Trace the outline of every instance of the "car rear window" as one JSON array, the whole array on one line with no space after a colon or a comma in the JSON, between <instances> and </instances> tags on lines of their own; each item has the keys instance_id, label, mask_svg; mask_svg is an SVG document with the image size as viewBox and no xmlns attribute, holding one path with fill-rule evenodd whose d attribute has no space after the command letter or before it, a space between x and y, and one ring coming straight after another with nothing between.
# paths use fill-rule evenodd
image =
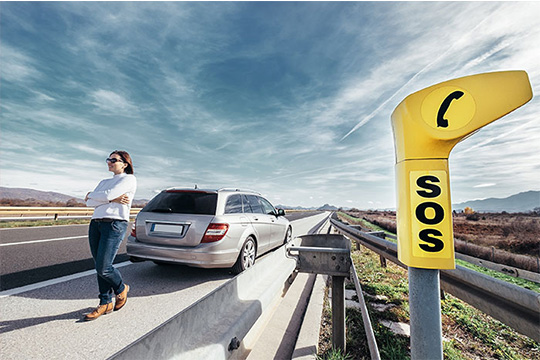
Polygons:
<instances>
[{"instance_id":1,"label":"car rear window","mask_svg":"<svg viewBox=\"0 0 540 360\"><path fill-rule=\"evenodd\" d=\"M217 193L213 193L192 191L163 191L150 201L141 211L146 212L179 213L186 214L211 215L215 215L217 200Z\"/></svg>"}]
</instances>

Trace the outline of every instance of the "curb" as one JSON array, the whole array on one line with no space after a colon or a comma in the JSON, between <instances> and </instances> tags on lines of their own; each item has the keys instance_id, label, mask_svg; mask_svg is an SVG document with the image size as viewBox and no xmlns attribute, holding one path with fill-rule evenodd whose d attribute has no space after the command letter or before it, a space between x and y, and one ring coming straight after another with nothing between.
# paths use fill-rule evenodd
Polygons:
<instances>
[{"instance_id":1,"label":"curb","mask_svg":"<svg viewBox=\"0 0 540 360\"><path fill-rule=\"evenodd\" d=\"M328 275L317 275L306 311L292 357L292 359L307 360L315 359L318 351L319 337L321 321L323 315L324 299Z\"/></svg>"}]
</instances>

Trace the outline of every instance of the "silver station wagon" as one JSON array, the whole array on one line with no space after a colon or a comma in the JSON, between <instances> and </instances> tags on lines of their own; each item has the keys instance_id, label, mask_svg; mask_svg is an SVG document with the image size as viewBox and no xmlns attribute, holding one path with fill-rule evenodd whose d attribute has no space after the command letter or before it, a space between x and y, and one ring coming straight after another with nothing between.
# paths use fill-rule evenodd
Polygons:
<instances>
[{"instance_id":1,"label":"silver station wagon","mask_svg":"<svg viewBox=\"0 0 540 360\"><path fill-rule=\"evenodd\" d=\"M204 268L225 268L232 267L233 273L239 273L252 266L257 257L291 240L292 228L282 209L276 210L272 204L258 193L236 189L203 190L197 189L166 189L151 200L138 214L127 244L127 254L133 262L151 260L158 264L167 263L175 263Z\"/></svg>"}]
</instances>

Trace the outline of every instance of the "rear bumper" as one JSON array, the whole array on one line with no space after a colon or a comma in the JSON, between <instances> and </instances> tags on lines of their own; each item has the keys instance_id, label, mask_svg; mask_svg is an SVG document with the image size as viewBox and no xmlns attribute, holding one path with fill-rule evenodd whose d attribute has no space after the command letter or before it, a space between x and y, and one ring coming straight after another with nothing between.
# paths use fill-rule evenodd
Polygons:
<instances>
[{"instance_id":1,"label":"rear bumper","mask_svg":"<svg viewBox=\"0 0 540 360\"><path fill-rule=\"evenodd\" d=\"M219 250L212 244L205 244L195 247L175 248L164 246L141 243L129 235L126 248L128 256L140 259L167 262L174 263L196 267L207 268L225 268L232 267L238 258L238 252L234 250Z\"/></svg>"}]
</instances>

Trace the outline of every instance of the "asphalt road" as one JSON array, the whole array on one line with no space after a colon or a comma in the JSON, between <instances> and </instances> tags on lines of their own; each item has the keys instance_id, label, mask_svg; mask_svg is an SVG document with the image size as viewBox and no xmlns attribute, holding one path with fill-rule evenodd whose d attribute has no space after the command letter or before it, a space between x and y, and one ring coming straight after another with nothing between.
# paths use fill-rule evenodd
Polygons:
<instances>
[{"instance_id":1,"label":"asphalt road","mask_svg":"<svg viewBox=\"0 0 540 360\"><path fill-rule=\"evenodd\" d=\"M110 314L91 322L85 322L81 319L98 304L95 271L91 270L49 281L0 292L0 352L2 359L105 359L131 343L199 300L233 277L228 269L201 269L182 266L158 266L151 262L135 263L126 261L119 264L124 279L131 287L128 304L120 311ZM15 232L7 231L2 232L2 244L17 243L19 244L0 247L4 258L4 249L12 247L20 251L11 250L11 255L38 264L36 271L45 271L55 265L47 265L38 254L42 253L47 258L44 248L27 248L33 246L52 245L57 248L69 247L70 242L85 242L85 226L58 228L60 232L47 234L53 238L82 236L71 240L56 240L51 242L23 244L31 239ZM293 221L293 237L306 234L329 214L320 214ZM42 228L29 230L26 235L32 234L34 240L43 240L41 231L50 231ZM18 264L19 272L31 271L33 263ZM4 234L12 234L11 238L7 240ZM22 256L25 252L33 255ZM89 254L86 246L84 253Z\"/></svg>"},{"instance_id":2,"label":"asphalt road","mask_svg":"<svg viewBox=\"0 0 540 360\"><path fill-rule=\"evenodd\" d=\"M88 242L88 225L70 225L68 226L54 226L0 229L0 290L5 290L83 271L92 269L94 265L90 253ZM127 261L125 240L122 244L115 262Z\"/></svg>"},{"instance_id":3,"label":"asphalt road","mask_svg":"<svg viewBox=\"0 0 540 360\"><path fill-rule=\"evenodd\" d=\"M92 269L95 267L90 254L87 235L88 231L88 225L53 226L0 229L0 291L11 289ZM285 216L291 221L311 216L319 212L295 212ZM124 239L114 263L124 262L128 260L126 253L126 242Z\"/></svg>"}]
</instances>

